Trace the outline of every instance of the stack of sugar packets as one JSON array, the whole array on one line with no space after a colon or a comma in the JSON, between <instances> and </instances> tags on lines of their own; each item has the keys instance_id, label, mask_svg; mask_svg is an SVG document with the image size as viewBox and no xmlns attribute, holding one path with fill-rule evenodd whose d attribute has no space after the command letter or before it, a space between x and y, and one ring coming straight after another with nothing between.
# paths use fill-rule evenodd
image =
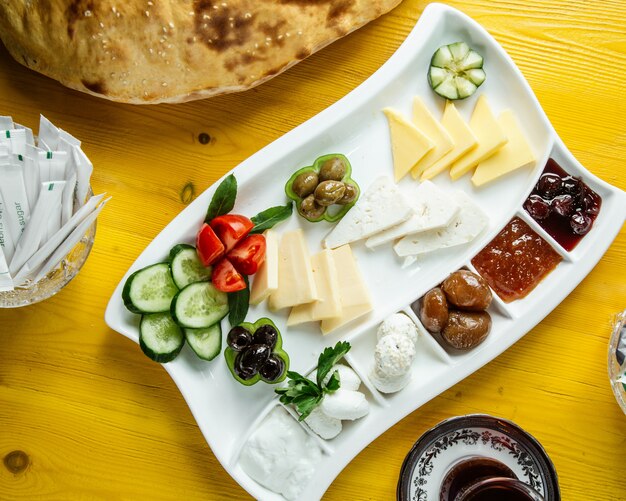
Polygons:
<instances>
[{"instance_id":1,"label":"stack of sugar packets","mask_svg":"<svg viewBox=\"0 0 626 501\"><path fill-rule=\"evenodd\" d=\"M79 140L57 127L41 115L37 144L30 129L14 123L11 117L0 116L0 291L9 291L19 287L28 287L36 283L60 265L64 258L82 238L93 223L107 201L103 195L91 196L90 179L93 168L92 164L81 149Z\"/></svg>"}]
</instances>

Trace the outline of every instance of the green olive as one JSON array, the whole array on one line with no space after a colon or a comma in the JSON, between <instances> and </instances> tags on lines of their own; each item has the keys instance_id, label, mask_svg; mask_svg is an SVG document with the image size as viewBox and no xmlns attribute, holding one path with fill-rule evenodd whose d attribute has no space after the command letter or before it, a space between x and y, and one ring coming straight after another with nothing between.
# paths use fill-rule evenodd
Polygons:
<instances>
[{"instance_id":1,"label":"green olive","mask_svg":"<svg viewBox=\"0 0 626 501\"><path fill-rule=\"evenodd\" d=\"M356 187L353 185L348 183L344 183L345 187L345 190L344 194L336 203L340 205L346 205L351 203L357 199L358 193Z\"/></svg>"},{"instance_id":2,"label":"green olive","mask_svg":"<svg viewBox=\"0 0 626 501\"><path fill-rule=\"evenodd\" d=\"M327 180L340 181L342 180L346 173L346 166L343 160L337 157L333 157L325 161L322 165L319 172L319 178L320 182L327 181Z\"/></svg>"},{"instance_id":3,"label":"green olive","mask_svg":"<svg viewBox=\"0 0 626 501\"><path fill-rule=\"evenodd\" d=\"M313 193L319 182L318 176L316 172L310 171L305 171L298 175L294 180L292 184L292 189L295 194L299 197L304 199L309 195Z\"/></svg>"},{"instance_id":4,"label":"green olive","mask_svg":"<svg viewBox=\"0 0 626 501\"><path fill-rule=\"evenodd\" d=\"M345 184L339 181L326 180L320 183L316 188L314 193L315 201L320 205L325 206L329 206L335 203L342 198L345 192Z\"/></svg>"},{"instance_id":5,"label":"green olive","mask_svg":"<svg viewBox=\"0 0 626 501\"><path fill-rule=\"evenodd\" d=\"M302 200L298 208L299 213L304 217L309 220L314 220L319 219L323 215L326 210L326 207L320 205L315 201L315 197L311 194Z\"/></svg>"}]
</instances>

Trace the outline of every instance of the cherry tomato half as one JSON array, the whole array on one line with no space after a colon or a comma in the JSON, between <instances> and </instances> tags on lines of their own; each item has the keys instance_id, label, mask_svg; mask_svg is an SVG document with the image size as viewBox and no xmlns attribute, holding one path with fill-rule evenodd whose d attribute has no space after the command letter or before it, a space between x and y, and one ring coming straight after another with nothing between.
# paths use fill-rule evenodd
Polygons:
<instances>
[{"instance_id":1,"label":"cherry tomato half","mask_svg":"<svg viewBox=\"0 0 626 501\"><path fill-rule=\"evenodd\" d=\"M243 276L238 272L227 258L223 258L214 265L212 275L212 284L219 290L225 292L233 292L245 289L246 285Z\"/></svg>"},{"instance_id":2,"label":"cherry tomato half","mask_svg":"<svg viewBox=\"0 0 626 501\"><path fill-rule=\"evenodd\" d=\"M208 224L204 223L197 234L196 243L196 247L198 256L204 266L210 266L225 254L225 248L221 241L213 230Z\"/></svg>"},{"instance_id":3,"label":"cherry tomato half","mask_svg":"<svg viewBox=\"0 0 626 501\"><path fill-rule=\"evenodd\" d=\"M265 259L266 245L265 236L258 234L249 235L238 243L226 256L231 262L237 271L246 275L251 275L257 272L258 269Z\"/></svg>"},{"instance_id":4,"label":"cherry tomato half","mask_svg":"<svg viewBox=\"0 0 626 501\"><path fill-rule=\"evenodd\" d=\"M230 214L219 216L210 221L210 225L217 235L225 247L225 251L228 252L241 240L250 232L254 225L250 219L242 215Z\"/></svg>"}]
</instances>

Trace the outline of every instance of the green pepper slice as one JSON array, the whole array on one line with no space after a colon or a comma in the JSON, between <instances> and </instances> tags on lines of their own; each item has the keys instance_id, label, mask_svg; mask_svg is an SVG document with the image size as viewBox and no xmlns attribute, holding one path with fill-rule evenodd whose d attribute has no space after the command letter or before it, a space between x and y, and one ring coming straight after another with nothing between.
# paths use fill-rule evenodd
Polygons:
<instances>
[{"instance_id":1,"label":"green pepper slice","mask_svg":"<svg viewBox=\"0 0 626 501\"><path fill-rule=\"evenodd\" d=\"M275 384L285 380L289 366L289 356L282 348L282 337L279 330L270 318L263 317L253 323L248 322L244 322L238 325L254 335L257 329L264 325L270 325L276 330L277 334L276 344L272 350L272 355L279 357L284 362L285 366L282 375L277 379L273 381L266 380L258 373L248 380L244 380L237 375L234 368L236 358L239 352L233 350L230 346L226 346L224 353L227 365L234 379L246 386L251 386L260 381L270 384Z\"/></svg>"},{"instance_id":2,"label":"green pepper slice","mask_svg":"<svg viewBox=\"0 0 626 501\"><path fill-rule=\"evenodd\" d=\"M318 157L315 161L312 166L306 166L294 172L285 185L285 192L288 198L294 201L299 214L310 222L318 222L324 220L333 223L338 221L352 208L359 198L360 193L360 189L357 183L351 178L352 170L351 165L347 158L341 154L328 154ZM300 210L300 206L302 202L303 198L297 195L293 189L293 184L296 178L301 174L307 172L312 172L319 175L320 169L324 162L334 158L340 158L345 165L346 171L341 180L344 183L353 186L356 191L356 196L354 200L347 204L339 206L340 210L330 210L327 208L318 218L309 217L305 216Z\"/></svg>"}]
</instances>

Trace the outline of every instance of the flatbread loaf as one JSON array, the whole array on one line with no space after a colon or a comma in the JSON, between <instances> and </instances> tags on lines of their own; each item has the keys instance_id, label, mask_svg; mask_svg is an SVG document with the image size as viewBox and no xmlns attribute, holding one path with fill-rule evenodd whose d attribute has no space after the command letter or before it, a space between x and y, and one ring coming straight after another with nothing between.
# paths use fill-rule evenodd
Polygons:
<instances>
[{"instance_id":1,"label":"flatbread loaf","mask_svg":"<svg viewBox=\"0 0 626 501\"><path fill-rule=\"evenodd\" d=\"M3 0L0 10L0 37L11 54L17 61L74 89L115 101L140 104L182 102L245 90L264 82L337 39L358 28L393 8L401 0L86 0Z\"/></svg>"}]
</instances>

